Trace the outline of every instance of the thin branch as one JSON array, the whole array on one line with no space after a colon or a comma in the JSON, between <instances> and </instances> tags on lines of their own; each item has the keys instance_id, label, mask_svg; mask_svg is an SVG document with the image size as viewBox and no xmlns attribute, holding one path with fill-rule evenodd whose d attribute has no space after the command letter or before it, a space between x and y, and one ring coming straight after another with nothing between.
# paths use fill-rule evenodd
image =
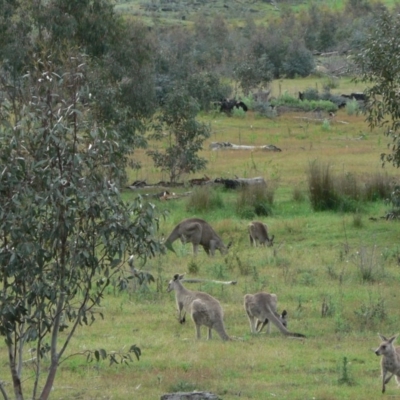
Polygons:
<instances>
[{"instance_id":1,"label":"thin branch","mask_svg":"<svg viewBox=\"0 0 400 400\"><path fill-rule=\"evenodd\" d=\"M9 400L9 398L5 390L4 386L4 382L0 381L0 392L2 393L4 400Z\"/></svg>"}]
</instances>

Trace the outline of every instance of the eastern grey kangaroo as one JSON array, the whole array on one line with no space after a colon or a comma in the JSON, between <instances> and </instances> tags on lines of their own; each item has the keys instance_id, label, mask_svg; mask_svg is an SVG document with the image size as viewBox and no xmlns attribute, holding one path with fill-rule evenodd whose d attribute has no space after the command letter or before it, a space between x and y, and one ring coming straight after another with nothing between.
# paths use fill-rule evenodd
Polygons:
<instances>
[{"instance_id":1,"label":"eastern grey kangaroo","mask_svg":"<svg viewBox=\"0 0 400 400\"><path fill-rule=\"evenodd\" d=\"M175 290L176 303L179 314L179 322L184 322L186 312L190 314L195 325L196 329L196 335L197 339L201 338L200 326L205 325L208 329L208 339L212 339L212 329L214 329L224 341L231 340L225 330L223 319L223 310L218 300L206 293L198 291L192 291L185 288L180 281L183 277L183 275L175 274L168 285L167 291L169 292Z\"/></svg>"},{"instance_id":2,"label":"eastern grey kangaroo","mask_svg":"<svg viewBox=\"0 0 400 400\"><path fill-rule=\"evenodd\" d=\"M382 393L386 392L385 391L385 385L389 382L391 378L395 375L397 383L400 384L400 347L398 346L395 347L393 344L398 335L393 336L388 339L384 335L378 334L382 340L382 342L379 347L375 351L376 356L383 356L381 361L382 381Z\"/></svg>"},{"instance_id":3,"label":"eastern grey kangaroo","mask_svg":"<svg viewBox=\"0 0 400 400\"><path fill-rule=\"evenodd\" d=\"M172 249L172 243L179 238L183 244L190 242L193 246L193 254L197 254L199 245L202 246L207 254L214 256L216 250L218 249L222 254L226 254L231 243L225 246L222 240L213 229L205 220L197 218L189 218L180 222L172 231L165 242L166 247Z\"/></svg>"},{"instance_id":4,"label":"eastern grey kangaroo","mask_svg":"<svg viewBox=\"0 0 400 400\"><path fill-rule=\"evenodd\" d=\"M277 312L277 295L261 292L252 295L247 293L244 297L244 306L249 320L251 332L256 333L261 331L265 325L269 323L268 328L268 333L270 333L270 328L271 322L285 335L295 337L305 337L303 334L288 332L286 317L287 313L285 309L281 316ZM261 328L259 329L260 324Z\"/></svg>"},{"instance_id":5,"label":"eastern grey kangaroo","mask_svg":"<svg viewBox=\"0 0 400 400\"><path fill-rule=\"evenodd\" d=\"M273 236L272 234L271 239L268 234L268 229L267 225L259 221L252 221L248 226L249 235L250 243L251 244L255 247L257 246L258 241L261 245L269 247L273 246L274 234Z\"/></svg>"}]
</instances>

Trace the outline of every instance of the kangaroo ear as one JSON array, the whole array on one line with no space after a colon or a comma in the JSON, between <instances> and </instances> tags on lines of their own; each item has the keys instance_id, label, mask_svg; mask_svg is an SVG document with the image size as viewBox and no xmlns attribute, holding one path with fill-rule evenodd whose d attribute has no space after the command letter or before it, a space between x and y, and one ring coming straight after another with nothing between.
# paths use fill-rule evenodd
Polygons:
<instances>
[{"instance_id":1,"label":"kangaroo ear","mask_svg":"<svg viewBox=\"0 0 400 400\"><path fill-rule=\"evenodd\" d=\"M287 311L285 310L283 310L282 315L281 313L282 318L286 317L287 315Z\"/></svg>"},{"instance_id":2,"label":"kangaroo ear","mask_svg":"<svg viewBox=\"0 0 400 400\"><path fill-rule=\"evenodd\" d=\"M233 242L231 240L226 247L228 249L231 247Z\"/></svg>"},{"instance_id":3,"label":"kangaroo ear","mask_svg":"<svg viewBox=\"0 0 400 400\"><path fill-rule=\"evenodd\" d=\"M173 278L174 281L176 281L180 279L180 275L179 274L175 274Z\"/></svg>"},{"instance_id":4,"label":"kangaroo ear","mask_svg":"<svg viewBox=\"0 0 400 400\"><path fill-rule=\"evenodd\" d=\"M388 340L390 341L388 342L393 343L397 337L399 335L397 334L393 336Z\"/></svg>"},{"instance_id":5,"label":"kangaroo ear","mask_svg":"<svg viewBox=\"0 0 400 400\"><path fill-rule=\"evenodd\" d=\"M378 334L378 335L381 339L383 341L387 341L388 339L383 335L379 333Z\"/></svg>"}]
</instances>

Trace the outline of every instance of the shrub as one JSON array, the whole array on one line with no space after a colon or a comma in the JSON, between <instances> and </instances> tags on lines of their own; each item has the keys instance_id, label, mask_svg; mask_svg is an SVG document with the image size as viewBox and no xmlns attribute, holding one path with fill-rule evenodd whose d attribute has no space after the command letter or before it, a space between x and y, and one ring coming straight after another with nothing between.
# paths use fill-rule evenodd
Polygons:
<instances>
[{"instance_id":1,"label":"shrub","mask_svg":"<svg viewBox=\"0 0 400 400\"><path fill-rule=\"evenodd\" d=\"M219 209L224 207L223 201L221 196L219 192L207 186L202 186L195 189L189 198L187 202L186 207L187 211L197 212L206 211L212 209Z\"/></svg>"},{"instance_id":2,"label":"shrub","mask_svg":"<svg viewBox=\"0 0 400 400\"><path fill-rule=\"evenodd\" d=\"M253 109L257 114L270 119L277 117L277 113L275 108L271 106L272 105L268 102L255 102L253 105Z\"/></svg>"},{"instance_id":3,"label":"shrub","mask_svg":"<svg viewBox=\"0 0 400 400\"><path fill-rule=\"evenodd\" d=\"M331 127L330 125L330 121L328 119L324 119L323 123L322 124L322 130L325 131L329 131Z\"/></svg>"},{"instance_id":4,"label":"shrub","mask_svg":"<svg viewBox=\"0 0 400 400\"><path fill-rule=\"evenodd\" d=\"M324 82L324 87L326 91L331 89L335 89L339 87L339 82L338 78L334 77L328 77L325 83Z\"/></svg>"},{"instance_id":5,"label":"shrub","mask_svg":"<svg viewBox=\"0 0 400 400\"><path fill-rule=\"evenodd\" d=\"M271 215L272 212L271 207L273 203L275 189L262 185L246 185L248 186L243 186L239 192L236 205L236 213L242 218L246 218L250 219L257 215L258 216L266 216Z\"/></svg>"},{"instance_id":6,"label":"shrub","mask_svg":"<svg viewBox=\"0 0 400 400\"><path fill-rule=\"evenodd\" d=\"M320 100L318 92L318 90L314 88L308 88L303 92L304 100L310 100L308 101L315 100Z\"/></svg>"},{"instance_id":7,"label":"shrub","mask_svg":"<svg viewBox=\"0 0 400 400\"><path fill-rule=\"evenodd\" d=\"M369 292L369 301L361 304L360 308L354 311L355 316L360 326L361 330L369 329L373 329L382 322L386 320L388 316L387 313L387 308L386 304L385 299L378 295L378 298L375 302L372 296Z\"/></svg>"},{"instance_id":8,"label":"shrub","mask_svg":"<svg viewBox=\"0 0 400 400\"><path fill-rule=\"evenodd\" d=\"M385 275L384 268L384 264L378 258L376 245L369 249L363 246L350 258L356 267L362 282L365 283L371 282L375 282L381 279Z\"/></svg>"},{"instance_id":9,"label":"shrub","mask_svg":"<svg viewBox=\"0 0 400 400\"><path fill-rule=\"evenodd\" d=\"M199 266L196 261L192 260L191 260L188 265L188 272L193 275L196 275L199 271Z\"/></svg>"},{"instance_id":10,"label":"shrub","mask_svg":"<svg viewBox=\"0 0 400 400\"><path fill-rule=\"evenodd\" d=\"M384 200L390 198L393 190L392 180L387 173L378 173L368 177L365 184L364 195L365 200L370 201Z\"/></svg>"},{"instance_id":11,"label":"shrub","mask_svg":"<svg viewBox=\"0 0 400 400\"><path fill-rule=\"evenodd\" d=\"M308 178L308 182L311 205L315 211L332 210L337 209L338 197L335 190L333 178L329 168L331 168L330 164L322 165L315 161L309 165Z\"/></svg>"},{"instance_id":12,"label":"shrub","mask_svg":"<svg viewBox=\"0 0 400 400\"><path fill-rule=\"evenodd\" d=\"M242 108L238 108L234 107L232 111L232 115L235 117L244 119L246 117L246 113Z\"/></svg>"},{"instance_id":13,"label":"shrub","mask_svg":"<svg viewBox=\"0 0 400 400\"><path fill-rule=\"evenodd\" d=\"M287 77L292 78L299 76L304 77L309 75L313 70L315 66L314 57L312 53L302 44L294 41L291 45L285 59L283 63L283 70Z\"/></svg>"},{"instance_id":14,"label":"shrub","mask_svg":"<svg viewBox=\"0 0 400 400\"><path fill-rule=\"evenodd\" d=\"M329 210L345 212L355 212L361 208L362 194L357 179L351 174L345 174L336 178L331 172L331 168L330 164L322 165L315 161L310 164L308 174L308 182L311 205L315 211L322 211Z\"/></svg>"},{"instance_id":15,"label":"shrub","mask_svg":"<svg viewBox=\"0 0 400 400\"><path fill-rule=\"evenodd\" d=\"M348 115L358 115L358 114L360 110L359 103L355 100L351 100L346 103L346 111Z\"/></svg>"}]
</instances>

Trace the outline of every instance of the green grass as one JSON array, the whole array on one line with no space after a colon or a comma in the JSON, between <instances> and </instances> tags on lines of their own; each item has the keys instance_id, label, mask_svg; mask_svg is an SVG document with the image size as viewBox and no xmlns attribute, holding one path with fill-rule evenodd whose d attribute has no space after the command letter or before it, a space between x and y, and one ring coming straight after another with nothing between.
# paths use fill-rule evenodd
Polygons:
<instances>
[{"instance_id":1,"label":"green grass","mask_svg":"<svg viewBox=\"0 0 400 400\"><path fill-rule=\"evenodd\" d=\"M219 205L210 209L200 207L195 213L189 206L189 196L164 202L153 200L157 207L170 211L168 217L160 222L160 235L166 236L181 219L193 216L206 218L226 242L234 240L228 255L209 258L201 251L195 260L190 246L174 242L176 254L170 253L152 259L142 268L152 272L158 283L137 292L116 292L110 287L100 308L105 320L98 319L91 327L80 327L70 344L69 354L81 353L88 349L105 348L108 352L126 349L134 343L142 349L141 359L128 365L108 366L107 362L86 363L84 356L77 355L62 363L51 395L51 399L159 399L162 394L174 390L207 390L217 393L223 400L241 399L372 399L381 395L380 364L372 349L379 345L378 332L389 335L399 332L398 302L400 278L398 262L400 226L398 222L381 219L389 207L382 201L366 203L359 213L312 212L307 190L307 170L311 161L330 162L336 173L351 172L362 182L381 171L379 156L386 148L386 140L379 131L370 133L361 115L349 115L342 109L330 123L330 131L323 130L320 123L310 121L310 113L286 113L273 120L258 118L250 112L242 119L218 114L203 115L200 119L211 124L213 134L210 140L259 145L274 144L283 149L281 153L254 151L210 151L207 143L202 153L209 163L205 173L212 178L241 176L246 177L263 176L275 189L271 216L259 218L268 224L270 233L275 235L274 248L250 248L247 232L248 219L240 218L236 212L238 192L218 189L215 195ZM213 284L185 284L191 290L204 290L219 299L224 309L227 332L236 340L224 344L216 335L212 341L196 340L194 326L189 317L183 326L177 322L174 295L165 291L169 279L176 273L188 273L199 278L237 280L237 286L224 286ZM243 304L243 295L262 290L278 293L279 310L288 310L290 330L307 335L306 340L286 339L273 326L271 334L251 335ZM165 179L141 150L134 156L143 163L142 171L128 171L130 179L146 179L150 184ZM0 376L7 390L11 389L5 345L0 344ZM23 377L23 387L32 387L33 377L27 362ZM395 382L389 382L386 396L398 396ZM395 180L399 171L388 165L384 171ZM126 189L122 195L129 202L137 193ZM293 199L294 187L305 194L299 201ZM187 187L175 190L179 194L193 189ZM364 270L371 271L371 279L362 275ZM26 349L23 360L31 358ZM346 83L336 89L345 91Z\"/></svg>"}]
</instances>

